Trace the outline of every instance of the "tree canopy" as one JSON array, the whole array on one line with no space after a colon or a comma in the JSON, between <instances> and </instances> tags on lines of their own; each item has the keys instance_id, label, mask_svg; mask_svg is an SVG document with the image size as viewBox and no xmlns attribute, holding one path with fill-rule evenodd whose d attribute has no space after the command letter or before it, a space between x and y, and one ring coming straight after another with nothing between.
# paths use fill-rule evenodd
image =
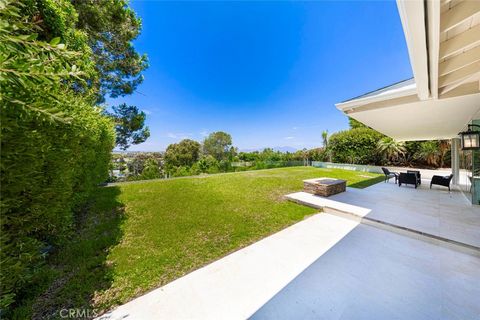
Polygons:
<instances>
[{"instance_id":1,"label":"tree canopy","mask_svg":"<svg viewBox=\"0 0 480 320\"><path fill-rule=\"evenodd\" d=\"M146 141L150 135L149 128L145 124L146 114L135 106L129 106L124 103L117 106L112 107L113 111L108 115L112 116L115 122L116 136L116 145L120 147L120 149L125 150L129 148L133 144L138 144Z\"/></svg>"},{"instance_id":2,"label":"tree canopy","mask_svg":"<svg viewBox=\"0 0 480 320\"><path fill-rule=\"evenodd\" d=\"M82 80L75 78L68 79L68 83L75 93L80 94L93 103L98 104L104 102L107 96L114 98L131 94L143 80L142 72L147 68L147 56L137 53L131 42L139 35L141 28L141 22L133 10L128 7L128 2L124 0L106 0L102 1L90 0L23 0L26 4L24 10L34 22L38 40L48 41L55 39L76 52L75 63L71 72L81 70ZM130 145L144 142L149 136L149 130L144 126L145 114L138 111L138 107L121 105L114 108L118 147L123 150L127 149Z\"/></svg>"},{"instance_id":3,"label":"tree canopy","mask_svg":"<svg viewBox=\"0 0 480 320\"><path fill-rule=\"evenodd\" d=\"M230 153L230 149L232 145L232 139L230 134L220 131L211 133L204 141L203 144L203 150L204 154L213 156L217 161L219 161L227 159Z\"/></svg>"},{"instance_id":4,"label":"tree canopy","mask_svg":"<svg viewBox=\"0 0 480 320\"><path fill-rule=\"evenodd\" d=\"M184 139L178 143L170 144L167 148L165 154L165 160L168 167L170 168L182 166L192 166L195 162L199 160L200 154L201 144L193 140L188 139Z\"/></svg>"},{"instance_id":5,"label":"tree canopy","mask_svg":"<svg viewBox=\"0 0 480 320\"><path fill-rule=\"evenodd\" d=\"M365 125L361 122L353 118L349 117L348 116L349 125L351 129L363 128L367 128L369 127Z\"/></svg>"},{"instance_id":6,"label":"tree canopy","mask_svg":"<svg viewBox=\"0 0 480 320\"><path fill-rule=\"evenodd\" d=\"M338 132L331 135L328 142L328 147L332 154L332 161L340 163L372 164L379 162L378 161L379 156L376 147L379 140L385 136L380 133L367 127L360 127L352 129Z\"/></svg>"},{"instance_id":7,"label":"tree canopy","mask_svg":"<svg viewBox=\"0 0 480 320\"><path fill-rule=\"evenodd\" d=\"M132 45L132 41L139 35L141 28L141 21L136 15L134 11L128 7L128 2L124 0L72 0L71 2L78 16L76 27L87 34L87 42L93 52L92 56L97 74L97 78L91 83L98 89L98 100L102 102L107 95L113 98L133 93L137 87L143 80L142 71L146 69L148 65L146 55L140 55Z\"/></svg>"}]
</instances>

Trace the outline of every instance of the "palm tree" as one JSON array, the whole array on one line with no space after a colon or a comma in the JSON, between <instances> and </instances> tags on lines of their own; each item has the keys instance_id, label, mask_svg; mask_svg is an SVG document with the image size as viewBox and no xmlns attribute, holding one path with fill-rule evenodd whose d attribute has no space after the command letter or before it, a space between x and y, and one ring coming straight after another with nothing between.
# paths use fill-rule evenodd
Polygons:
<instances>
[{"instance_id":1,"label":"palm tree","mask_svg":"<svg viewBox=\"0 0 480 320\"><path fill-rule=\"evenodd\" d=\"M388 161L393 161L398 160L399 156L404 155L406 151L405 144L404 142L399 142L389 137L384 137L386 138L383 138L377 142L377 152L382 156Z\"/></svg>"},{"instance_id":2,"label":"palm tree","mask_svg":"<svg viewBox=\"0 0 480 320\"><path fill-rule=\"evenodd\" d=\"M419 149L416 154L416 157L425 161L426 161L427 164L431 166L438 167L439 162L438 164L440 157L441 159L442 152L440 149L438 141L425 141L427 142L422 142Z\"/></svg>"},{"instance_id":3,"label":"palm tree","mask_svg":"<svg viewBox=\"0 0 480 320\"><path fill-rule=\"evenodd\" d=\"M440 163L440 167L443 167L444 165L445 157L451 147L450 146L450 140L439 140L438 145L439 143L440 160L439 158Z\"/></svg>"},{"instance_id":4,"label":"palm tree","mask_svg":"<svg viewBox=\"0 0 480 320\"><path fill-rule=\"evenodd\" d=\"M330 149L328 147L328 130L324 130L325 131L322 131L323 149L327 157L329 162L333 161L332 160L332 153Z\"/></svg>"},{"instance_id":5,"label":"palm tree","mask_svg":"<svg viewBox=\"0 0 480 320\"><path fill-rule=\"evenodd\" d=\"M435 141L428 141L422 142L419 149L416 154L416 157L423 160L427 162L427 164L432 166L439 167L443 167L444 165L445 157L447 153L450 149L450 141L446 140L439 140Z\"/></svg>"},{"instance_id":6,"label":"palm tree","mask_svg":"<svg viewBox=\"0 0 480 320\"><path fill-rule=\"evenodd\" d=\"M325 149L327 148L328 144L328 130L324 130L322 133L323 147Z\"/></svg>"}]
</instances>

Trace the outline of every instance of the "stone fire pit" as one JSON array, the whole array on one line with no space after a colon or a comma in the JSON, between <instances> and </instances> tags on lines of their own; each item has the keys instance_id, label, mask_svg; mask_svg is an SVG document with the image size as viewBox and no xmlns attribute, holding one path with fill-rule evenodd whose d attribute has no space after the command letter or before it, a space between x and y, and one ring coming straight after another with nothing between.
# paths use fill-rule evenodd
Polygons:
<instances>
[{"instance_id":1,"label":"stone fire pit","mask_svg":"<svg viewBox=\"0 0 480 320\"><path fill-rule=\"evenodd\" d=\"M315 178L313 179L303 180L304 184L304 191L309 193L326 197L346 191L346 180L335 179L329 178Z\"/></svg>"}]
</instances>

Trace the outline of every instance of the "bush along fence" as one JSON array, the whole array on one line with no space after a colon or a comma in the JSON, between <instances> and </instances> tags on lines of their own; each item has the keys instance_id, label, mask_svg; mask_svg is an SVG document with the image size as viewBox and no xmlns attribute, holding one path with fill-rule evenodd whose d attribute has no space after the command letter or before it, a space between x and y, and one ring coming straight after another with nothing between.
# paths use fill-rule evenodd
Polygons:
<instances>
[{"instance_id":1,"label":"bush along fence","mask_svg":"<svg viewBox=\"0 0 480 320\"><path fill-rule=\"evenodd\" d=\"M0 19L2 23L0 30L0 52L2 68L0 79L1 94L0 99L1 142L0 191L1 208L0 253L0 281L1 285L0 308L0 318L9 318L9 310L44 285L48 278L47 257L52 248L59 248L66 242L73 228L75 210L83 206L96 186L108 177L108 167L115 138L114 125L90 99L77 91L82 91L81 53L67 50L58 37L48 41L37 40L39 28L22 15L30 8L15 1L0 5Z\"/></svg>"}]
</instances>

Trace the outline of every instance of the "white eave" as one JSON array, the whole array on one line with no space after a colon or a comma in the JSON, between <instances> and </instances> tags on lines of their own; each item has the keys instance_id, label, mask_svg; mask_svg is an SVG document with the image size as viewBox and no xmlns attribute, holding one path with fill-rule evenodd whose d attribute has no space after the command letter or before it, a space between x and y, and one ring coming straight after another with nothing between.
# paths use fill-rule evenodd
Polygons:
<instances>
[{"instance_id":1,"label":"white eave","mask_svg":"<svg viewBox=\"0 0 480 320\"><path fill-rule=\"evenodd\" d=\"M388 100L415 95L417 92L417 86L414 79L409 79L393 85L366 94L343 102L337 103L336 107L342 111L347 112L361 106L371 104L377 102Z\"/></svg>"}]
</instances>

